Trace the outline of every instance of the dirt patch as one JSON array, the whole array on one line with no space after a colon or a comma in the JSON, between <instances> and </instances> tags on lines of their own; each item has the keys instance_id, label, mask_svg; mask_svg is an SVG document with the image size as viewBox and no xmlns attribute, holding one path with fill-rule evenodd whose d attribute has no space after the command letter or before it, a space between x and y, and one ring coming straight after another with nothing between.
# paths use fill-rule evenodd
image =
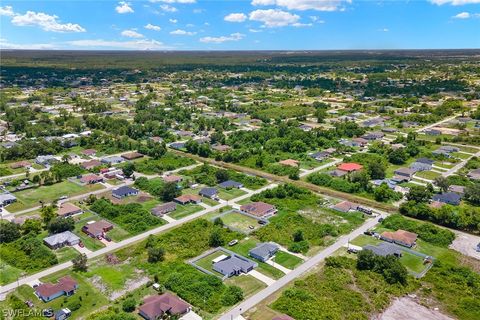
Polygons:
<instances>
[{"instance_id":1,"label":"dirt patch","mask_svg":"<svg viewBox=\"0 0 480 320\"><path fill-rule=\"evenodd\" d=\"M137 202L141 203L146 202L152 199L153 199L153 197L145 194L142 194L138 196L137 201Z\"/></svg>"},{"instance_id":2,"label":"dirt patch","mask_svg":"<svg viewBox=\"0 0 480 320\"><path fill-rule=\"evenodd\" d=\"M480 260L480 252L476 251L477 244L480 243L480 237L478 236L468 234L464 233L456 232L456 237L450 246L450 248L470 257L476 258L476 259Z\"/></svg>"},{"instance_id":3,"label":"dirt patch","mask_svg":"<svg viewBox=\"0 0 480 320\"><path fill-rule=\"evenodd\" d=\"M452 320L454 319L443 314L439 311L434 309L430 309L417 303L414 298L410 297L403 297L395 299L391 305L382 313L371 318L373 320L396 320L400 319L419 320Z\"/></svg>"},{"instance_id":4,"label":"dirt patch","mask_svg":"<svg viewBox=\"0 0 480 320\"><path fill-rule=\"evenodd\" d=\"M140 276L142 277L127 280L124 286L124 289L112 292L108 297L111 301L115 300L119 298L129 292L139 288L140 287L146 284L149 280L149 278L145 276Z\"/></svg>"}]
</instances>

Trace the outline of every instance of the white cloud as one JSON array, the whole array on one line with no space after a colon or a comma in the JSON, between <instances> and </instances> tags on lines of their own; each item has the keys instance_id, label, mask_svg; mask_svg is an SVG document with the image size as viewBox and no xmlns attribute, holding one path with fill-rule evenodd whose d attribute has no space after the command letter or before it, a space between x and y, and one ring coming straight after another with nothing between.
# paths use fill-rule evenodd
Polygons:
<instances>
[{"instance_id":1,"label":"white cloud","mask_svg":"<svg viewBox=\"0 0 480 320\"><path fill-rule=\"evenodd\" d=\"M99 39L93 39L91 40L77 40L66 42L70 45L75 47L92 48L122 49L131 50L157 50L170 49L161 42L154 40L150 40L144 39L140 40L118 41L111 41Z\"/></svg>"},{"instance_id":2,"label":"white cloud","mask_svg":"<svg viewBox=\"0 0 480 320\"><path fill-rule=\"evenodd\" d=\"M14 14L14 15L11 21L13 25L20 26L36 26L40 27L43 31L48 31L64 33L69 32L84 32L87 30L78 24L68 23L61 24L58 20L58 16L54 15L49 15L45 13L39 12L28 11L24 14Z\"/></svg>"},{"instance_id":3,"label":"white cloud","mask_svg":"<svg viewBox=\"0 0 480 320\"><path fill-rule=\"evenodd\" d=\"M133 8L130 5L130 4L124 1L120 1L122 2L119 2L115 9L117 13L121 14L132 13L134 12Z\"/></svg>"},{"instance_id":4,"label":"white cloud","mask_svg":"<svg viewBox=\"0 0 480 320\"><path fill-rule=\"evenodd\" d=\"M476 13L472 14L468 12L462 12L458 14L452 17L452 18L457 19L463 19L476 18L480 18L480 13Z\"/></svg>"},{"instance_id":5,"label":"white cloud","mask_svg":"<svg viewBox=\"0 0 480 320\"><path fill-rule=\"evenodd\" d=\"M21 44L8 42L6 39L0 39L0 48L3 49L8 49L29 50L41 50L56 49L56 47L52 44L33 43L29 44Z\"/></svg>"},{"instance_id":6,"label":"white cloud","mask_svg":"<svg viewBox=\"0 0 480 320\"><path fill-rule=\"evenodd\" d=\"M15 15L14 11L13 10L12 6L6 6L4 7L0 7L0 16L10 16L10 17Z\"/></svg>"},{"instance_id":7,"label":"white cloud","mask_svg":"<svg viewBox=\"0 0 480 320\"><path fill-rule=\"evenodd\" d=\"M243 13L231 13L224 17L225 22L226 21L231 22L242 22L246 20L247 18L247 16Z\"/></svg>"},{"instance_id":8,"label":"white cloud","mask_svg":"<svg viewBox=\"0 0 480 320\"><path fill-rule=\"evenodd\" d=\"M188 4L196 3L196 0L150 0L151 3L155 3L160 2L173 4L171 3Z\"/></svg>"},{"instance_id":9,"label":"white cloud","mask_svg":"<svg viewBox=\"0 0 480 320\"><path fill-rule=\"evenodd\" d=\"M121 35L125 37L134 38L143 38L144 36L144 35L137 32L133 30L125 30L121 32Z\"/></svg>"},{"instance_id":10,"label":"white cloud","mask_svg":"<svg viewBox=\"0 0 480 320\"><path fill-rule=\"evenodd\" d=\"M258 33L262 32L262 30L250 28L249 31L253 33Z\"/></svg>"},{"instance_id":11,"label":"white cloud","mask_svg":"<svg viewBox=\"0 0 480 320\"><path fill-rule=\"evenodd\" d=\"M255 6L265 6L276 5L280 7L284 7L290 10L298 10L303 11L307 10L326 11L335 11L343 8L343 3L348 2L349 4L352 0L252 0L251 4ZM468 1L468 0L462 0L464 1ZM457 0L458 1L463 1L461 0Z\"/></svg>"},{"instance_id":12,"label":"white cloud","mask_svg":"<svg viewBox=\"0 0 480 320\"><path fill-rule=\"evenodd\" d=\"M174 31L169 32L171 33L169 34L176 35L183 35L192 36L196 34L196 32L191 32L180 29L178 29Z\"/></svg>"},{"instance_id":13,"label":"white cloud","mask_svg":"<svg viewBox=\"0 0 480 320\"><path fill-rule=\"evenodd\" d=\"M171 23L175 24L179 21L176 19L169 19L169 23L170 21Z\"/></svg>"},{"instance_id":14,"label":"white cloud","mask_svg":"<svg viewBox=\"0 0 480 320\"><path fill-rule=\"evenodd\" d=\"M258 10L252 11L249 15L249 19L253 21L258 21L263 23L265 27L272 28L277 27L281 27L296 24L300 18L300 16L284 11L277 9L268 9L266 10Z\"/></svg>"},{"instance_id":15,"label":"white cloud","mask_svg":"<svg viewBox=\"0 0 480 320\"><path fill-rule=\"evenodd\" d=\"M238 41L244 38L245 36L244 34L238 33L233 33L228 36L212 37L209 36L207 37L200 38L200 42L207 43L215 43L217 44L229 41Z\"/></svg>"},{"instance_id":16,"label":"white cloud","mask_svg":"<svg viewBox=\"0 0 480 320\"><path fill-rule=\"evenodd\" d=\"M171 13L179 11L175 7L165 4L162 5L160 5L160 9L166 12L170 12Z\"/></svg>"},{"instance_id":17,"label":"white cloud","mask_svg":"<svg viewBox=\"0 0 480 320\"><path fill-rule=\"evenodd\" d=\"M310 27L314 24L310 23L298 23L298 22L291 25L294 27Z\"/></svg>"},{"instance_id":18,"label":"white cloud","mask_svg":"<svg viewBox=\"0 0 480 320\"><path fill-rule=\"evenodd\" d=\"M161 29L161 27L156 25L155 25L148 23L150 24L145 25L144 28L149 30L160 31Z\"/></svg>"},{"instance_id":19,"label":"white cloud","mask_svg":"<svg viewBox=\"0 0 480 320\"><path fill-rule=\"evenodd\" d=\"M470 4L475 4L480 3L480 0L429 0L430 2L434 4L439 5L449 4L454 6L458 6Z\"/></svg>"},{"instance_id":20,"label":"white cloud","mask_svg":"<svg viewBox=\"0 0 480 320\"><path fill-rule=\"evenodd\" d=\"M320 19L318 16L311 16L309 17L313 22L321 24L325 23L325 21Z\"/></svg>"}]
</instances>

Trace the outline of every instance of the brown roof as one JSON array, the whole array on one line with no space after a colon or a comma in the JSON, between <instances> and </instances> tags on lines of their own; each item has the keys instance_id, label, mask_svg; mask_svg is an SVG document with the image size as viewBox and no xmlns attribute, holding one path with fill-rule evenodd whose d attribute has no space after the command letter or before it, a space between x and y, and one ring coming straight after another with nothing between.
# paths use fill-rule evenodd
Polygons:
<instances>
[{"instance_id":1,"label":"brown roof","mask_svg":"<svg viewBox=\"0 0 480 320\"><path fill-rule=\"evenodd\" d=\"M78 213L82 211L82 209L77 206L70 203L62 203L58 209L58 215L61 216L67 216L73 214Z\"/></svg>"},{"instance_id":2,"label":"brown roof","mask_svg":"<svg viewBox=\"0 0 480 320\"><path fill-rule=\"evenodd\" d=\"M105 220L100 220L90 224L87 224L81 229L85 232L91 235L97 236L98 235L102 234L104 231L109 229L113 227L113 224Z\"/></svg>"},{"instance_id":3,"label":"brown roof","mask_svg":"<svg viewBox=\"0 0 480 320\"><path fill-rule=\"evenodd\" d=\"M176 203L172 202L168 202L166 203L157 205L157 206L152 209L151 210L152 214L157 215L161 215L175 210L176 208Z\"/></svg>"},{"instance_id":4,"label":"brown roof","mask_svg":"<svg viewBox=\"0 0 480 320\"><path fill-rule=\"evenodd\" d=\"M399 229L394 232L390 232L386 231L380 235L384 238L390 239L394 241L398 241L406 244L413 245L417 239L417 235L418 234Z\"/></svg>"},{"instance_id":5,"label":"brown roof","mask_svg":"<svg viewBox=\"0 0 480 320\"><path fill-rule=\"evenodd\" d=\"M83 162L80 164L83 168L87 169L96 167L102 165L102 163L98 160L91 160L89 161Z\"/></svg>"},{"instance_id":6,"label":"brown roof","mask_svg":"<svg viewBox=\"0 0 480 320\"><path fill-rule=\"evenodd\" d=\"M256 216L263 216L269 213L269 211L274 210L275 210L275 206L272 205L264 202L255 202L240 206L240 210Z\"/></svg>"},{"instance_id":7,"label":"brown roof","mask_svg":"<svg viewBox=\"0 0 480 320\"><path fill-rule=\"evenodd\" d=\"M62 277L64 278L59 279L57 283L53 284L47 283L39 285L36 289L37 294L43 297L49 297L59 292L69 292L75 289L77 285L77 282L72 278L68 276Z\"/></svg>"},{"instance_id":8,"label":"brown roof","mask_svg":"<svg viewBox=\"0 0 480 320\"><path fill-rule=\"evenodd\" d=\"M175 200L182 203L192 202L196 202L201 200L201 197L197 195L187 194L183 195L182 195L174 199Z\"/></svg>"},{"instance_id":9,"label":"brown roof","mask_svg":"<svg viewBox=\"0 0 480 320\"><path fill-rule=\"evenodd\" d=\"M297 167L298 167L299 163L299 161L291 159L285 159L287 160L283 160L279 162L279 164L288 166Z\"/></svg>"},{"instance_id":10,"label":"brown roof","mask_svg":"<svg viewBox=\"0 0 480 320\"><path fill-rule=\"evenodd\" d=\"M334 208L343 212L348 212L349 210L358 208L358 205L355 204L351 202L347 201L344 201L339 203L335 205L334 204Z\"/></svg>"},{"instance_id":11,"label":"brown roof","mask_svg":"<svg viewBox=\"0 0 480 320\"><path fill-rule=\"evenodd\" d=\"M89 174L84 176L79 180L83 183L89 183L99 181L103 179L99 176L95 174Z\"/></svg>"},{"instance_id":12,"label":"brown roof","mask_svg":"<svg viewBox=\"0 0 480 320\"><path fill-rule=\"evenodd\" d=\"M163 180L168 183L169 182L178 182L182 181L182 177L175 175L169 175L164 177L163 176Z\"/></svg>"},{"instance_id":13,"label":"brown roof","mask_svg":"<svg viewBox=\"0 0 480 320\"><path fill-rule=\"evenodd\" d=\"M295 320L295 319L287 315L283 314L278 316L277 316L272 319L273 320Z\"/></svg>"},{"instance_id":14,"label":"brown roof","mask_svg":"<svg viewBox=\"0 0 480 320\"><path fill-rule=\"evenodd\" d=\"M86 149L80 152L82 153L82 154L90 156L91 155L92 155L96 154L96 150L94 149Z\"/></svg>"},{"instance_id":15,"label":"brown roof","mask_svg":"<svg viewBox=\"0 0 480 320\"><path fill-rule=\"evenodd\" d=\"M227 151L231 149L231 147L227 145L216 145L212 146L212 149L222 152Z\"/></svg>"},{"instance_id":16,"label":"brown roof","mask_svg":"<svg viewBox=\"0 0 480 320\"><path fill-rule=\"evenodd\" d=\"M143 154L136 152L130 152L132 153L128 153L121 155L124 159L131 160L143 157Z\"/></svg>"},{"instance_id":17,"label":"brown roof","mask_svg":"<svg viewBox=\"0 0 480 320\"><path fill-rule=\"evenodd\" d=\"M10 168L15 169L24 167L28 167L31 166L31 163L27 161L21 161L13 163L10 166Z\"/></svg>"},{"instance_id":18,"label":"brown roof","mask_svg":"<svg viewBox=\"0 0 480 320\"><path fill-rule=\"evenodd\" d=\"M191 306L187 303L172 294L168 293L161 294L163 295L158 295L150 296L144 299L144 304L139 307L139 311L146 315L150 319L156 319L166 313L173 315L179 315L183 314L187 312Z\"/></svg>"}]
</instances>

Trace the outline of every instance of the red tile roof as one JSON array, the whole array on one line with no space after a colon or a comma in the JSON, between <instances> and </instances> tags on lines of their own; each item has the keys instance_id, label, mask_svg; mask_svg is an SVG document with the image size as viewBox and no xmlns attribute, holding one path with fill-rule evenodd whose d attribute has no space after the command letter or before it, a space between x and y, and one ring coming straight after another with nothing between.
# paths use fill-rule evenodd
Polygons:
<instances>
[{"instance_id":1,"label":"red tile roof","mask_svg":"<svg viewBox=\"0 0 480 320\"><path fill-rule=\"evenodd\" d=\"M175 175L168 175L170 176L165 176L163 179L164 181L168 183L169 182L178 182L182 181L182 177Z\"/></svg>"},{"instance_id":2,"label":"red tile roof","mask_svg":"<svg viewBox=\"0 0 480 320\"><path fill-rule=\"evenodd\" d=\"M201 197L197 195L187 194L183 195L182 195L174 199L175 200L182 203L195 202L197 202L201 200Z\"/></svg>"},{"instance_id":3,"label":"red tile roof","mask_svg":"<svg viewBox=\"0 0 480 320\"><path fill-rule=\"evenodd\" d=\"M77 206L70 203L65 203L61 204L58 210L58 215L61 216L67 216L73 214L78 213L82 211L82 209Z\"/></svg>"},{"instance_id":4,"label":"red tile roof","mask_svg":"<svg viewBox=\"0 0 480 320\"><path fill-rule=\"evenodd\" d=\"M261 217L270 213L272 212L270 211L276 210L275 206L272 205L264 202L255 202L240 206L240 210L248 213L253 215Z\"/></svg>"},{"instance_id":5,"label":"red tile roof","mask_svg":"<svg viewBox=\"0 0 480 320\"><path fill-rule=\"evenodd\" d=\"M350 172L354 171L358 171L362 169L363 167L362 165L355 163L343 163L336 167L340 170Z\"/></svg>"},{"instance_id":6,"label":"red tile roof","mask_svg":"<svg viewBox=\"0 0 480 320\"><path fill-rule=\"evenodd\" d=\"M389 239L393 241L398 241L409 245L413 245L415 242L417 238L417 234L403 230L400 229L393 232L386 231L381 234L381 237L384 238Z\"/></svg>"},{"instance_id":7,"label":"red tile roof","mask_svg":"<svg viewBox=\"0 0 480 320\"><path fill-rule=\"evenodd\" d=\"M95 174L89 174L84 176L79 180L83 183L90 183L100 181L104 179Z\"/></svg>"},{"instance_id":8,"label":"red tile roof","mask_svg":"<svg viewBox=\"0 0 480 320\"><path fill-rule=\"evenodd\" d=\"M285 159L287 160L283 160L279 162L279 164L287 166L298 167L299 165L299 161L291 159Z\"/></svg>"}]
</instances>

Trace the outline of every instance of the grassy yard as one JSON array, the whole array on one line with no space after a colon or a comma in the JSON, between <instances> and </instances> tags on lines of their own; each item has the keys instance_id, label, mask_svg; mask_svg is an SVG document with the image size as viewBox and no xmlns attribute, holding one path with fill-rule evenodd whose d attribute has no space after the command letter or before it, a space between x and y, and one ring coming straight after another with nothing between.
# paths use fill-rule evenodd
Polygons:
<instances>
[{"instance_id":1,"label":"grassy yard","mask_svg":"<svg viewBox=\"0 0 480 320\"><path fill-rule=\"evenodd\" d=\"M17 197L17 201L6 208L11 212L15 212L41 205L38 201L42 201L45 203L49 203L63 196L67 196L69 197L79 195L93 191L103 189L102 185L98 184L83 186L67 181L48 186L43 186L13 193Z\"/></svg>"},{"instance_id":2,"label":"grassy yard","mask_svg":"<svg viewBox=\"0 0 480 320\"><path fill-rule=\"evenodd\" d=\"M243 275L242 273L242 275L230 278L225 281L225 284L230 285L234 285L239 287L243 290L244 294L244 298L251 295L262 289L266 288L266 284L249 275Z\"/></svg>"},{"instance_id":3,"label":"grassy yard","mask_svg":"<svg viewBox=\"0 0 480 320\"><path fill-rule=\"evenodd\" d=\"M123 264L114 266L110 265L101 265L97 267L92 268L84 275L89 278L95 276L99 276L102 280L103 283L107 286L109 290L119 290L124 288L124 285L127 279L131 278L134 273L135 269L133 265L127 263Z\"/></svg>"},{"instance_id":4,"label":"grassy yard","mask_svg":"<svg viewBox=\"0 0 480 320\"><path fill-rule=\"evenodd\" d=\"M113 228L113 229L107 232L107 236L109 236L113 241L118 242L123 240L129 237L131 235L127 231L121 228L117 225Z\"/></svg>"},{"instance_id":5,"label":"grassy yard","mask_svg":"<svg viewBox=\"0 0 480 320\"><path fill-rule=\"evenodd\" d=\"M234 246L227 248L233 251L258 263L256 270L274 279L278 279L284 276L284 273L278 269L270 265L263 262L257 260L249 256L249 250L253 248L257 245L258 242L259 241L251 237L245 239Z\"/></svg>"},{"instance_id":6,"label":"grassy yard","mask_svg":"<svg viewBox=\"0 0 480 320\"><path fill-rule=\"evenodd\" d=\"M419 273L424 270L426 266L423 263L423 258L420 257L413 254L409 252L403 251L401 259L400 257L400 262L410 271L412 271L416 273Z\"/></svg>"},{"instance_id":7,"label":"grassy yard","mask_svg":"<svg viewBox=\"0 0 480 320\"><path fill-rule=\"evenodd\" d=\"M185 217L202 210L204 208L199 205L192 204L188 204L186 205L177 205L176 210L168 214L170 217L177 220Z\"/></svg>"},{"instance_id":8,"label":"grassy yard","mask_svg":"<svg viewBox=\"0 0 480 320\"><path fill-rule=\"evenodd\" d=\"M223 199L224 200L230 200L246 194L246 192L240 189L233 188L231 189L226 189L220 188L219 191L219 198Z\"/></svg>"},{"instance_id":9,"label":"grassy yard","mask_svg":"<svg viewBox=\"0 0 480 320\"><path fill-rule=\"evenodd\" d=\"M233 212L223 215L221 218L224 224L229 227L234 228L244 233L249 233L261 227L257 220L251 217L242 214L237 212ZM253 229L249 228L249 226L253 226Z\"/></svg>"},{"instance_id":10,"label":"grassy yard","mask_svg":"<svg viewBox=\"0 0 480 320\"><path fill-rule=\"evenodd\" d=\"M458 152L455 152L451 153L452 156L456 158L463 159L467 159L472 156L471 154L467 154Z\"/></svg>"},{"instance_id":11,"label":"grassy yard","mask_svg":"<svg viewBox=\"0 0 480 320\"><path fill-rule=\"evenodd\" d=\"M302 259L298 257L283 251L278 251L275 256L273 260L274 262L279 264L287 268L292 270L303 262L303 260Z\"/></svg>"},{"instance_id":12,"label":"grassy yard","mask_svg":"<svg viewBox=\"0 0 480 320\"><path fill-rule=\"evenodd\" d=\"M58 249L54 252L57 256L58 262L61 263L72 260L74 258L79 255L78 251L71 247L65 247Z\"/></svg>"},{"instance_id":13,"label":"grassy yard","mask_svg":"<svg viewBox=\"0 0 480 320\"><path fill-rule=\"evenodd\" d=\"M17 280L17 277L20 277L23 272L23 270L17 268L7 264L2 261L1 263L0 261L0 284L7 284Z\"/></svg>"},{"instance_id":14,"label":"grassy yard","mask_svg":"<svg viewBox=\"0 0 480 320\"><path fill-rule=\"evenodd\" d=\"M224 252L220 250L210 254L195 262L195 264L221 277L223 277L223 275L213 270L212 265L213 265L212 260L213 260L223 255L229 255Z\"/></svg>"},{"instance_id":15,"label":"grassy yard","mask_svg":"<svg viewBox=\"0 0 480 320\"><path fill-rule=\"evenodd\" d=\"M437 177L441 175L442 174L432 171L420 171L415 174L415 176L426 179L433 180Z\"/></svg>"}]
</instances>

